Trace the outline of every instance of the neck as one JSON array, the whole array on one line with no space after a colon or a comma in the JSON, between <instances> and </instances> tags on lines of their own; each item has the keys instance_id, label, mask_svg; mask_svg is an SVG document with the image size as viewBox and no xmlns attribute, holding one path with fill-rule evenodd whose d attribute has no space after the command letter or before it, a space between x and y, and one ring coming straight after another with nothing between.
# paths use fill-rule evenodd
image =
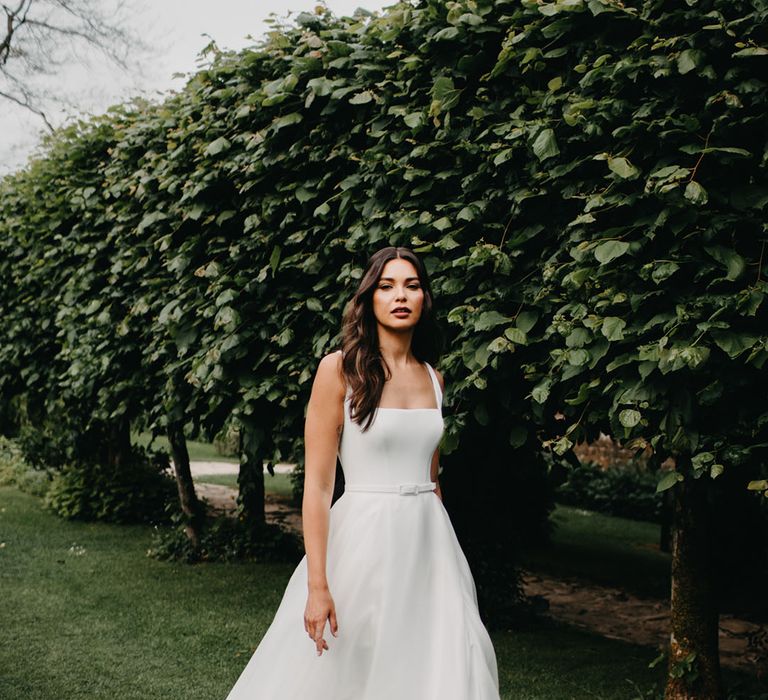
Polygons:
<instances>
[{"instance_id":1,"label":"neck","mask_svg":"<svg viewBox=\"0 0 768 700\"><path fill-rule=\"evenodd\" d=\"M411 344L413 331L411 330L400 333L394 333L380 326L378 330L379 349L383 359L390 368L403 368L415 362L416 359L411 350Z\"/></svg>"}]
</instances>

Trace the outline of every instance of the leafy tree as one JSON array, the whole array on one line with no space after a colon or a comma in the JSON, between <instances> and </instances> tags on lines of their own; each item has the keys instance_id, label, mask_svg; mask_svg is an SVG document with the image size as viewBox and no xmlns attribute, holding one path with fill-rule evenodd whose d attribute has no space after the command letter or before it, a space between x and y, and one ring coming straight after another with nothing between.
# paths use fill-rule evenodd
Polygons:
<instances>
[{"instance_id":1,"label":"leafy tree","mask_svg":"<svg viewBox=\"0 0 768 700\"><path fill-rule=\"evenodd\" d=\"M669 698L722 698L718 661L711 523L718 489L714 481L725 470L740 470L742 487L765 488L758 476L768 442L768 414L760 397L767 385L763 368L767 355L765 292L765 130L753 128L762 109L762 48L760 31L767 9L760 3L707 3L669 8L647 4L634 8L612 3L547 4L536 9L542 18L527 25L525 34L503 58L540 77L540 119L551 125L540 132L538 159L543 167L538 190L557 217L550 217L557 247L544 262L542 295L553 303L542 339L541 360L527 369L537 382L530 395L550 414L561 410L565 425L550 443L560 455L577 439L601 429L641 447L652 445L657 464L672 456L676 468L662 473L658 489L674 488L674 518ZM578 42L589 31L590 45Z\"/></svg>"}]
</instances>

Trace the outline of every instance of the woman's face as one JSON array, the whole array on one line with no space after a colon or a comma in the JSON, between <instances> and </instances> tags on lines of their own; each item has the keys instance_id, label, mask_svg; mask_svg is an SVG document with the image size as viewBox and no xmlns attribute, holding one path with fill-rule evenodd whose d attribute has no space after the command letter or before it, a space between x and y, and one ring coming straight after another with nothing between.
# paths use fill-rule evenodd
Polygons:
<instances>
[{"instance_id":1,"label":"woman's face","mask_svg":"<svg viewBox=\"0 0 768 700\"><path fill-rule=\"evenodd\" d=\"M373 295L373 310L378 323L393 330L409 329L415 327L420 318L423 306L424 294L417 271L412 263L401 258L395 258L385 263ZM403 308L409 310L405 313L396 314L392 312Z\"/></svg>"}]
</instances>

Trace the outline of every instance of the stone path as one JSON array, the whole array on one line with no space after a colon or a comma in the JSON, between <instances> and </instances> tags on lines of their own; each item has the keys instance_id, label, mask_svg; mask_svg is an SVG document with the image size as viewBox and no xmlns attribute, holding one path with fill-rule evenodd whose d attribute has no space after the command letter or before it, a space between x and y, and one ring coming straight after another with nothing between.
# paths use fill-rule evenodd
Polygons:
<instances>
[{"instance_id":1,"label":"stone path","mask_svg":"<svg viewBox=\"0 0 768 700\"><path fill-rule=\"evenodd\" d=\"M530 596L542 596L548 603L547 616L597 633L605 637L658 648L666 648L669 631L669 601L638 598L620 589L602 586L575 579L562 579L524 570L522 580L525 593ZM739 669L768 679L768 627L727 615L721 615L719 627L719 638L721 662L723 666ZM285 499L267 493L265 508L268 521L277 523L302 535L300 510ZM234 512L237 492L229 487L198 482L196 486L199 495L207 500L211 508L223 514ZM193 462L192 475L237 473L238 465L216 462ZM292 470L293 465L276 465L275 471L284 473Z\"/></svg>"},{"instance_id":2,"label":"stone path","mask_svg":"<svg viewBox=\"0 0 768 700\"><path fill-rule=\"evenodd\" d=\"M239 471L239 464L219 461L190 461L190 467L193 477L205 474L214 474L218 475L231 474L237 474ZM289 473L293 471L295 464L279 463L273 466L276 473ZM265 467L265 473L267 472Z\"/></svg>"}]
</instances>

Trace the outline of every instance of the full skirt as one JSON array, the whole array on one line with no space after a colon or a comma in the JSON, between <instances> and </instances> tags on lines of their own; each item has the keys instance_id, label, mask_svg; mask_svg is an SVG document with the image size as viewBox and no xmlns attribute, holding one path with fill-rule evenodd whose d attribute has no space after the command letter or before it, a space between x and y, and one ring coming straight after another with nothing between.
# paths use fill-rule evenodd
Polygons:
<instances>
[{"instance_id":1,"label":"full skirt","mask_svg":"<svg viewBox=\"0 0 768 700\"><path fill-rule=\"evenodd\" d=\"M337 613L338 637L332 636L327 622L324 635L329 647L318 657L315 644L304 629L303 618L307 597L307 556L296 566L271 625L226 700L447 700L499 700L497 662L490 637L479 616L475 583L443 503L434 492L412 495L347 491L330 508L326 574Z\"/></svg>"}]
</instances>

